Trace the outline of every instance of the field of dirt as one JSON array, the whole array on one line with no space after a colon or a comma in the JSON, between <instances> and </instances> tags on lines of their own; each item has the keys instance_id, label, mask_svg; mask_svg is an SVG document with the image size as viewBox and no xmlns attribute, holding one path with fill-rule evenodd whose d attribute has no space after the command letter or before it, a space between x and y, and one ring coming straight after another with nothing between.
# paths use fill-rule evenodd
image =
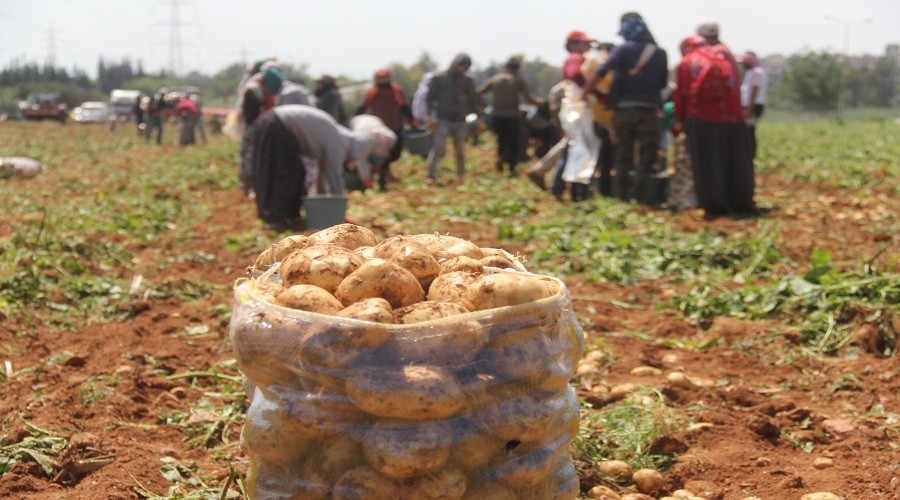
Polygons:
<instances>
[{"instance_id":1,"label":"field of dirt","mask_svg":"<svg viewBox=\"0 0 900 500\"><path fill-rule=\"evenodd\" d=\"M847 499L900 499L900 429L897 419L900 397L900 369L896 356L885 356L859 347L850 355L783 355L801 351L790 331L772 322L721 317L702 326L655 307L660 297L685 291L651 281L632 286L567 278L578 316L590 326L585 332L588 345L614 353L601 388L579 388L580 395L600 409L611 401L606 389L627 383L652 384L666 397L667 404L690 416L694 424L673 434L662 444L678 454L672 466L662 473L668 484L661 495L684 488L706 499L797 499L810 492L831 492ZM76 330L58 330L26 318L0 318L0 363L8 374L32 369L33 373L0 380L0 443L18 443L42 430L70 439L50 478L36 461L25 457L0 476L0 498L89 500L167 497L174 482L160 473L166 456L185 466L182 475L207 486L238 491L232 479L249 465L238 445L238 425L215 429L216 450L190 443L182 431L163 420L174 410L187 412L203 398L227 397L210 393L205 377L175 377L171 375L212 367L233 357L227 339L228 318L216 305L230 303L231 286L255 256L223 247L228 235L261 230L253 205L238 189L222 190L209 185L201 197L213 207L211 219L195 222L187 242L163 232L152 246L130 248L144 279L156 283L200 278L220 285L209 298L189 302L136 298L121 305L135 314L126 322L95 322ZM761 219L704 221L697 213L661 214L684 232L712 226L724 235L771 220L778 221L785 254L807 256L813 247L828 248L839 263L874 255L897 235L879 233L843 214L865 212L840 190L761 177L758 199L772 209ZM525 252L496 239L495 229L456 220L445 230L483 245ZM154 264L176 245L181 253L198 252L216 255L212 262L183 261L160 270ZM370 204L389 203L401 196L428 199L430 191L393 184L390 192L366 200ZM73 175L57 167L34 179L0 181L20 183L22 190L53 185L59 175ZM718 345L701 350L669 347L665 339L724 339ZM634 489L605 481L589 468L582 468L582 491L603 483L621 494ZM104 396L91 404L84 403L86 382L103 380ZM353 221L388 236L394 227L380 227L362 211L353 213ZM132 154L167 156L177 150L140 145ZM676 369L696 378L694 383L675 383L666 376ZM488 153L480 152L480 175L494 175ZM187 336L178 334L205 324L214 335ZM16 221L0 219L0 235L9 236ZM190 418L199 421L216 416L194 411ZM645 338L619 334L625 330L649 333ZM65 354L63 363L48 363L48 359ZM632 369L644 366L658 368L633 374ZM896 336L899 318L894 318L892 334ZM899 200L888 200L896 214ZM264 233L274 241L283 235Z\"/></svg>"}]
</instances>

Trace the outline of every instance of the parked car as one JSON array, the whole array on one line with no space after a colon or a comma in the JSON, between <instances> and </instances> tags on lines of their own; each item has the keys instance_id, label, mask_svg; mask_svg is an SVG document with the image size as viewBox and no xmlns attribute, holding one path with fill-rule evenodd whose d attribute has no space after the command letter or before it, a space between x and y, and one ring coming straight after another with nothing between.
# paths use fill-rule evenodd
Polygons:
<instances>
[{"instance_id":1,"label":"parked car","mask_svg":"<svg viewBox=\"0 0 900 500\"><path fill-rule=\"evenodd\" d=\"M35 120L52 119L65 123L68 116L68 108L67 103L63 102L59 93L37 93L29 95L24 101L19 102L19 109L23 117L27 120Z\"/></svg>"},{"instance_id":2,"label":"parked car","mask_svg":"<svg viewBox=\"0 0 900 500\"><path fill-rule=\"evenodd\" d=\"M72 117L77 123L105 123L109 117L109 107L105 102L95 101L90 101L88 102L84 102L73 110Z\"/></svg>"},{"instance_id":3,"label":"parked car","mask_svg":"<svg viewBox=\"0 0 900 500\"><path fill-rule=\"evenodd\" d=\"M109 114L119 121L131 121L134 117L134 106L137 100L142 96L142 92L138 90L115 89L110 92L110 110Z\"/></svg>"}]
</instances>

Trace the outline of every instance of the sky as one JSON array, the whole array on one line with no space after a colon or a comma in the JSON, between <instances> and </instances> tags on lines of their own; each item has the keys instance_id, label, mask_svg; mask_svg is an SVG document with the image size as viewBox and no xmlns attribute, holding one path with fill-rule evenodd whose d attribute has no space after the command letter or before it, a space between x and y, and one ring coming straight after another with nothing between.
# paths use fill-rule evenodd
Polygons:
<instances>
[{"instance_id":1,"label":"sky","mask_svg":"<svg viewBox=\"0 0 900 500\"><path fill-rule=\"evenodd\" d=\"M16 61L43 64L52 59L57 67L82 69L95 78L98 59L141 61L148 72L175 67L182 74L195 70L211 75L231 64L274 56L292 65L306 65L310 75L326 73L368 80L376 69L394 63L411 65L426 51L443 69L459 51L468 52L476 69L504 61L514 53L560 66L565 57L563 42L569 30L579 29L602 41L621 42L617 34L620 15L631 10L641 13L660 46L668 51L670 67L678 62L678 43L702 21L712 19L720 23L720 38L736 53L751 49L761 56L823 50L840 53L882 55L887 44L900 42L900 0L347 0L0 0L0 68Z\"/></svg>"}]
</instances>

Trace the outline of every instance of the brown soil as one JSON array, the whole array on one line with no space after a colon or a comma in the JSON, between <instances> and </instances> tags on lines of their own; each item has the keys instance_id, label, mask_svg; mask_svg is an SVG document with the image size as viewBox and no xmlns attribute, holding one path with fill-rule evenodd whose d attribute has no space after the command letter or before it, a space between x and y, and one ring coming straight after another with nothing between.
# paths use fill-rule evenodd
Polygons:
<instances>
[{"instance_id":1,"label":"brown soil","mask_svg":"<svg viewBox=\"0 0 900 500\"><path fill-rule=\"evenodd\" d=\"M883 357L860 350L858 356L783 356L798 351L780 324L721 318L704 330L653 305L660 288L652 282L632 287L579 280L568 280L578 316L591 320L586 342L611 351L614 359L603 379L610 386L628 382L656 384L671 403L701 424L669 437L685 450L664 474L668 492L685 487L709 499L739 499L751 493L766 499L798 498L806 492L828 491L853 499L900 498L897 413L900 400L900 368L895 357ZM0 320L0 362L8 360L13 371L44 366L47 372L4 381L0 387L0 413L5 443L18 442L37 426L72 440L60 459L62 470L50 479L34 461L22 460L0 477L0 499L140 499L139 489L164 496L171 485L159 472L162 457L173 457L183 464L195 464L205 473L207 484L223 486L233 467L245 471L247 462L237 445L239 428L223 429L222 436L233 444L224 455L214 455L206 448L189 446L179 428L159 423L172 409L187 412L204 396L202 382L192 385L189 379L167 379L164 374L182 372L233 358L225 334L228 322L212 307L230 301L230 287L253 257L222 248L227 235L258 229L254 208L238 191L221 192L210 187L204 195L214 208L212 219L196 227L189 248L217 255L211 264L185 262L160 271L153 265L173 242L164 235L152 248L132 249L146 279L160 282L198 277L222 285L210 298L192 303L138 299L128 305L139 314L128 322L91 324L77 331L55 331L41 324ZM830 248L838 262L855 262L874 255L893 236L870 231L864 221L880 213L875 206L861 205L845 192L763 179L759 199L775 207L768 216L782 222L784 252L801 259L814 247ZM665 217L685 231L712 225L726 232L761 224L764 220L703 222L695 212ZM494 237L495 229L455 222L446 229L451 234L470 238L484 246L504 247ZM658 339L706 339L713 336L723 339L721 346L700 351L665 347ZM81 392L89 380L111 377L104 399L84 405ZM665 375L676 369L714 383L710 386L685 387L666 382ZM190 339L174 334L201 323L220 335ZM646 364L663 370L660 376L635 377L630 370ZM651 341L615 334L625 330L649 333ZM48 357L72 353L63 364L45 364ZM863 203L888 203L896 215L898 202L877 198ZM813 463L820 458L831 458L833 466L819 469ZM880 411L894 414L892 426L876 416ZM35 183L53 183L52 175L33 179ZM846 374L855 375L851 383L835 384ZM811 454L799 445L812 440ZM584 488L601 483L586 477ZM9 234L9 224L3 222L0 234ZM398 188L394 196L410 196ZM354 222L369 224L363 215Z\"/></svg>"}]
</instances>

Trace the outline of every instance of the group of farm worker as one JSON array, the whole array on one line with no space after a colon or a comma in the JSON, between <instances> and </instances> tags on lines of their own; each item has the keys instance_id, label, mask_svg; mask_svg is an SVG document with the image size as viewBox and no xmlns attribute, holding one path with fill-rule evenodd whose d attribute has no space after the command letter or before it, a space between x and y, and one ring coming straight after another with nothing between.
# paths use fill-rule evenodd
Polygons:
<instances>
[{"instance_id":1,"label":"group of farm worker","mask_svg":"<svg viewBox=\"0 0 900 500\"><path fill-rule=\"evenodd\" d=\"M754 194L755 121L762 115L767 75L751 51L736 58L719 39L719 25L713 21L701 22L693 36L686 37L679 46L683 57L676 67L674 83L668 81L667 54L658 47L641 14L630 12L621 16L619 34L625 41L620 46L598 43L581 31L569 32L565 46L569 54L563 66L563 81L551 91L550 105L555 119L561 119L564 138L528 171L528 177L543 189L545 173L554 170L551 193L560 198L568 181L574 200L585 199L589 184L596 182L599 194L642 203L659 203L652 180L668 155L670 137L675 137L674 171L668 182L668 204L674 208L702 208L705 218L756 213Z\"/></svg>"},{"instance_id":2,"label":"group of farm worker","mask_svg":"<svg viewBox=\"0 0 900 500\"><path fill-rule=\"evenodd\" d=\"M275 59L259 61L247 69L238 89L236 107L223 130L241 139L240 178L244 190L255 198L259 217L276 230L302 230L301 201L310 192L342 195L350 183L372 188L375 175L382 191L392 178L389 165L401 156L403 125L424 125L433 132L426 182L434 185L447 140L453 139L457 179L466 176L465 143L472 133L471 118L484 109L482 95L492 93L491 127L497 137L497 169L515 177L517 164L523 159L523 127L534 119L524 116L519 103L528 102L547 122L530 128L544 130L541 158L527 171L527 177L545 189L545 174L554 171L550 191L560 199L568 183L574 200L586 199L594 182L602 195L648 203L648 184L668 146L670 135L675 137L675 167L669 187L669 203L676 208L700 207L707 217L755 213L754 192L755 120L762 116L766 76L752 52L736 58L718 38L719 25L711 21L700 23L695 34L683 39L675 82L668 82L667 54L655 41L640 13L630 12L621 16L619 33L624 44L599 43L581 31L571 31L564 42L568 55L562 67L562 81L552 88L547 101L531 95L520 72L521 56L511 56L501 69L478 86L467 73L473 63L467 54L458 54L445 71L425 74L411 104L387 69L378 70L354 116L348 119L336 80L327 74L316 78L314 91L285 79Z\"/></svg>"}]
</instances>

